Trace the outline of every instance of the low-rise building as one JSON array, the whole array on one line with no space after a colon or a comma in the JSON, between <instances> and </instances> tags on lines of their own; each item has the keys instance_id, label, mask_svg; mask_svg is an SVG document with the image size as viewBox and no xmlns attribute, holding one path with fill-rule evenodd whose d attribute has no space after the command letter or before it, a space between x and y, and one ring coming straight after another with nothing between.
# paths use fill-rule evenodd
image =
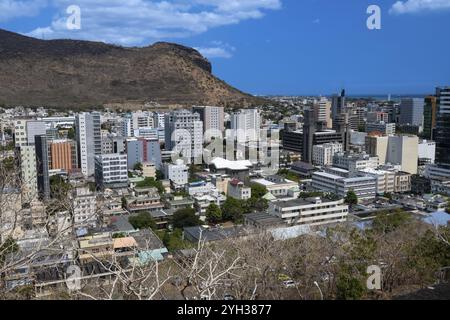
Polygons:
<instances>
[{"instance_id":1,"label":"low-rise building","mask_svg":"<svg viewBox=\"0 0 450 320\"><path fill-rule=\"evenodd\" d=\"M244 183L237 179L232 179L234 180L229 181L228 188L228 196L239 200L246 200L251 198L251 188L247 187L246 187Z\"/></svg>"},{"instance_id":2,"label":"low-rise building","mask_svg":"<svg viewBox=\"0 0 450 320\"><path fill-rule=\"evenodd\" d=\"M395 192L397 193L401 193L410 192L411 190L411 174L406 172L405 172L400 171L395 173Z\"/></svg>"},{"instance_id":3,"label":"low-rise building","mask_svg":"<svg viewBox=\"0 0 450 320\"><path fill-rule=\"evenodd\" d=\"M391 193L395 192L395 172L386 170L376 169L365 169L360 171L360 176L370 176L376 178L376 192L379 196L387 193Z\"/></svg>"},{"instance_id":4,"label":"low-rise building","mask_svg":"<svg viewBox=\"0 0 450 320\"><path fill-rule=\"evenodd\" d=\"M343 200L334 201L323 199L319 197L317 198L298 199L287 201L271 202L269 209L269 213L284 220L288 225L320 225L332 223L342 222L346 221L348 213L348 207Z\"/></svg>"},{"instance_id":5,"label":"low-rise building","mask_svg":"<svg viewBox=\"0 0 450 320\"><path fill-rule=\"evenodd\" d=\"M160 210L164 208L164 206L161 202L161 198L156 188L135 188L131 195L126 197L127 205L127 210L131 212L147 211L151 212Z\"/></svg>"},{"instance_id":6,"label":"low-rise building","mask_svg":"<svg viewBox=\"0 0 450 320\"><path fill-rule=\"evenodd\" d=\"M188 165L185 165L183 160L179 159L178 159L175 164L166 164L164 168L165 168L165 177L171 181L175 188L175 189L182 188L188 183L189 177L189 170L187 166Z\"/></svg>"},{"instance_id":7,"label":"low-rise building","mask_svg":"<svg viewBox=\"0 0 450 320\"><path fill-rule=\"evenodd\" d=\"M257 179L251 180L251 183L254 183L264 187L275 197L284 197L288 195L291 190L294 194L297 193L297 198L300 191L299 190L299 183L289 180L277 175L272 175L274 176L269 176L264 179Z\"/></svg>"},{"instance_id":8,"label":"low-rise building","mask_svg":"<svg viewBox=\"0 0 450 320\"><path fill-rule=\"evenodd\" d=\"M97 188L103 190L107 188L111 189L122 188L129 186L128 185L127 155L123 154L103 154L95 157L95 179Z\"/></svg>"},{"instance_id":9,"label":"low-rise building","mask_svg":"<svg viewBox=\"0 0 450 320\"><path fill-rule=\"evenodd\" d=\"M324 172L314 172L312 182L312 187L316 189L321 191L333 193L341 197L345 197L349 191L353 191L357 195L359 200L367 200L374 199L376 195L376 178L368 176L366 177L360 177L346 178L336 175Z\"/></svg>"}]
</instances>

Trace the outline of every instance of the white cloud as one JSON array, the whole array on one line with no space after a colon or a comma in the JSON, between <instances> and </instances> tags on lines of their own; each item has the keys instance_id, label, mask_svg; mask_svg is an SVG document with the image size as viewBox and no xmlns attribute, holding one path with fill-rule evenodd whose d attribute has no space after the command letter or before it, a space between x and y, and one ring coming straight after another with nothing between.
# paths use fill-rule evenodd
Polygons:
<instances>
[{"instance_id":1,"label":"white cloud","mask_svg":"<svg viewBox=\"0 0 450 320\"><path fill-rule=\"evenodd\" d=\"M199 51L202 55L210 59L219 58L231 58L236 50L236 48L220 41L213 41L209 47L196 47L195 49Z\"/></svg>"},{"instance_id":2,"label":"white cloud","mask_svg":"<svg viewBox=\"0 0 450 320\"><path fill-rule=\"evenodd\" d=\"M72 38L101 41L125 45L145 45L158 40L170 38L182 38L203 33L210 29L233 24L237 24L245 20L262 18L267 11L281 8L281 0L156 0L53 0L52 4L57 8L58 13L53 20L50 26L42 26L28 33L30 36L50 38ZM73 4L81 7L81 30L67 30L66 25L67 15L65 11L68 6Z\"/></svg>"},{"instance_id":3,"label":"white cloud","mask_svg":"<svg viewBox=\"0 0 450 320\"><path fill-rule=\"evenodd\" d=\"M14 18L21 17L29 17L34 16L38 14L41 8L45 7L47 4L47 0L27 0L23 1L9 0L0 0L0 22L5 22Z\"/></svg>"},{"instance_id":4,"label":"white cloud","mask_svg":"<svg viewBox=\"0 0 450 320\"><path fill-rule=\"evenodd\" d=\"M392 14L397 14L416 13L422 11L434 11L445 10L450 9L450 0L408 0L404 1L398 1L391 7L390 12Z\"/></svg>"}]
</instances>

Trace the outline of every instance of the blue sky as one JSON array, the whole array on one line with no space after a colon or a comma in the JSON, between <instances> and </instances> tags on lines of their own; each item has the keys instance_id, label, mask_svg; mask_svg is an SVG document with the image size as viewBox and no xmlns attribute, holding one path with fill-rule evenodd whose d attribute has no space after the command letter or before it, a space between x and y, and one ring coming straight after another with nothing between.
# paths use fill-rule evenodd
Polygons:
<instances>
[{"instance_id":1,"label":"blue sky","mask_svg":"<svg viewBox=\"0 0 450 320\"><path fill-rule=\"evenodd\" d=\"M433 93L435 86L450 85L450 44L448 33L450 29L450 0L218 0L175 0L159 1L151 0L0 0L0 28L47 39L56 38L68 38L104 41L129 46L144 46L160 40L176 42L197 48L212 61L215 74L241 90L256 94L332 94L344 86L349 94L410 94ZM381 7L381 30L369 30L366 26L367 6L375 4ZM65 10L71 5L78 5L81 10L81 30L67 30L66 23L68 15Z\"/></svg>"}]
</instances>

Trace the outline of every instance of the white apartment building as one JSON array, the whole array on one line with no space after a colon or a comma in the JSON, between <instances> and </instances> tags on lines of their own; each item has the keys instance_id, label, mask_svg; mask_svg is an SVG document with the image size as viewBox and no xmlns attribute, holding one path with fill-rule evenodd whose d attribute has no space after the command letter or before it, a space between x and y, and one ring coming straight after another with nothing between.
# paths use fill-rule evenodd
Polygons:
<instances>
[{"instance_id":1,"label":"white apartment building","mask_svg":"<svg viewBox=\"0 0 450 320\"><path fill-rule=\"evenodd\" d=\"M231 116L231 128L230 132L232 137L240 143L244 143L250 141L258 141L260 136L260 130L262 122L261 117L261 112L256 109L245 109L237 113L233 113Z\"/></svg>"},{"instance_id":2,"label":"white apartment building","mask_svg":"<svg viewBox=\"0 0 450 320\"><path fill-rule=\"evenodd\" d=\"M106 154L104 155L100 155L95 157L95 178L97 187L101 189L110 188L123 188L128 186L127 154Z\"/></svg>"},{"instance_id":3,"label":"white apartment building","mask_svg":"<svg viewBox=\"0 0 450 320\"><path fill-rule=\"evenodd\" d=\"M95 172L95 156L101 155L102 151L101 125L100 118L100 113L96 112L91 113L80 113L76 118L76 134L80 167L82 172L86 176L92 176Z\"/></svg>"},{"instance_id":4,"label":"white apartment building","mask_svg":"<svg viewBox=\"0 0 450 320\"><path fill-rule=\"evenodd\" d=\"M347 205L344 204L344 200L332 201L319 198L310 198L306 199L298 199L287 201L282 201L270 203L269 208L269 213L274 216L281 218L290 225L307 225L311 226L328 224L332 223L345 222L347 218L349 209Z\"/></svg>"},{"instance_id":5,"label":"white apartment building","mask_svg":"<svg viewBox=\"0 0 450 320\"><path fill-rule=\"evenodd\" d=\"M257 179L251 180L251 182L265 187L273 196L278 197L284 197L288 196L291 192L292 194L299 193L299 183L284 178L280 176L274 175L276 176L270 176L265 179Z\"/></svg>"},{"instance_id":6,"label":"white apartment building","mask_svg":"<svg viewBox=\"0 0 450 320\"><path fill-rule=\"evenodd\" d=\"M433 141L421 140L418 145L418 155L419 159L429 159L431 164L435 164L436 154L436 142Z\"/></svg>"},{"instance_id":7,"label":"white apartment building","mask_svg":"<svg viewBox=\"0 0 450 320\"><path fill-rule=\"evenodd\" d=\"M37 180L36 151L34 145L30 146L24 145L20 147L20 157L21 177L22 187L21 185L22 192L23 202L28 202L32 200L36 197L37 193Z\"/></svg>"},{"instance_id":8,"label":"white apartment building","mask_svg":"<svg viewBox=\"0 0 450 320\"><path fill-rule=\"evenodd\" d=\"M354 174L361 170L368 169L366 168L371 168L376 169L379 165L379 158L376 156L372 157L367 154L360 154L346 153L343 152L339 153L335 153L333 157L333 165L339 168L349 170L350 174Z\"/></svg>"},{"instance_id":9,"label":"white apartment building","mask_svg":"<svg viewBox=\"0 0 450 320\"><path fill-rule=\"evenodd\" d=\"M165 127L165 113L155 112L153 114L153 122L154 128L159 128L164 129Z\"/></svg>"},{"instance_id":10,"label":"white apartment building","mask_svg":"<svg viewBox=\"0 0 450 320\"><path fill-rule=\"evenodd\" d=\"M174 185L180 187L186 185L188 182L189 175L189 171L188 167L184 164L183 160L179 159L180 160L177 160L175 164L167 164L164 166L165 170L165 177L171 181Z\"/></svg>"},{"instance_id":11,"label":"white apartment building","mask_svg":"<svg viewBox=\"0 0 450 320\"><path fill-rule=\"evenodd\" d=\"M75 227L82 227L90 226L95 227L98 221L98 217L96 197L94 193L90 192L89 188L84 187L80 188L76 188L72 194L73 212Z\"/></svg>"},{"instance_id":12,"label":"white apartment building","mask_svg":"<svg viewBox=\"0 0 450 320\"><path fill-rule=\"evenodd\" d=\"M343 152L343 145L340 143L325 143L327 144L319 145L314 145L313 148L313 164L319 166L329 166L333 164L333 157L336 153L340 153Z\"/></svg>"},{"instance_id":13,"label":"white apartment building","mask_svg":"<svg viewBox=\"0 0 450 320\"><path fill-rule=\"evenodd\" d=\"M193 112L198 113L203 124L203 128L205 135L205 141L210 142L212 137L216 137L222 135L224 128L224 108L215 106L198 106L193 108Z\"/></svg>"},{"instance_id":14,"label":"white apartment building","mask_svg":"<svg viewBox=\"0 0 450 320\"><path fill-rule=\"evenodd\" d=\"M315 104L313 108L316 121L320 122L324 122L327 124L327 128L332 128L331 107L331 101L330 101L325 97L321 97L321 99Z\"/></svg>"},{"instance_id":15,"label":"white apartment building","mask_svg":"<svg viewBox=\"0 0 450 320\"><path fill-rule=\"evenodd\" d=\"M321 191L333 193L341 197L345 197L350 190L354 191L360 200L370 200L375 198L376 194L376 187L377 183L376 178L368 176L360 177L346 178L336 175L328 173L322 172L315 172L312 176L312 187Z\"/></svg>"},{"instance_id":16,"label":"white apartment building","mask_svg":"<svg viewBox=\"0 0 450 320\"><path fill-rule=\"evenodd\" d=\"M27 129L26 124L27 120L15 120L14 123L14 142L16 147L26 146L28 142L27 137Z\"/></svg>"},{"instance_id":17,"label":"white apartment building","mask_svg":"<svg viewBox=\"0 0 450 320\"><path fill-rule=\"evenodd\" d=\"M228 182L228 191L227 195L232 198L240 200L247 200L251 198L251 188L245 186L243 182L242 182L237 179L234 179Z\"/></svg>"},{"instance_id":18,"label":"white apartment building","mask_svg":"<svg viewBox=\"0 0 450 320\"><path fill-rule=\"evenodd\" d=\"M361 176L370 176L376 179L376 192L378 195L382 195L386 193L391 193L395 192L395 171L392 171L376 169L369 168L360 171Z\"/></svg>"},{"instance_id":19,"label":"white apartment building","mask_svg":"<svg viewBox=\"0 0 450 320\"><path fill-rule=\"evenodd\" d=\"M190 164L193 160L198 163L201 163L203 158L203 124L198 113L193 113L187 110L177 110L165 115L165 144L166 150L173 151L178 154L181 153L185 162Z\"/></svg>"}]
</instances>

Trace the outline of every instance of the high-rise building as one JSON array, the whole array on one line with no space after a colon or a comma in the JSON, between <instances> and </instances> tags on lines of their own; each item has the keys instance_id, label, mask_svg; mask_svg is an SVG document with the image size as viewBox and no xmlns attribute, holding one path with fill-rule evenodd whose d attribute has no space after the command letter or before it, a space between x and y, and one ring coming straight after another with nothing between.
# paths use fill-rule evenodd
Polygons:
<instances>
[{"instance_id":1,"label":"high-rise building","mask_svg":"<svg viewBox=\"0 0 450 320\"><path fill-rule=\"evenodd\" d=\"M49 165L52 170L60 169L70 173L78 169L78 162L76 142L71 140L50 140L49 143Z\"/></svg>"},{"instance_id":2,"label":"high-rise building","mask_svg":"<svg viewBox=\"0 0 450 320\"><path fill-rule=\"evenodd\" d=\"M193 159L197 163L201 163L203 156L203 123L200 119L200 115L197 113L193 113L187 110L177 110L165 115L165 146L166 150L182 153L183 157L187 163L191 163Z\"/></svg>"},{"instance_id":3,"label":"high-rise building","mask_svg":"<svg viewBox=\"0 0 450 320\"><path fill-rule=\"evenodd\" d=\"M203 123L203 127L204 133L210 133L205 135L205 139L207 143L212 140L210 139L219 135L224 131L224 107L208 106L197 106L193 108L193 113L200 113L200 119Z\"/></svg>"},{"instance_id":4,"label":"high-rise building","mask_svg":"<svg viewBox=\"0 0 450 320\"><path fill-rule=\"evenodd\" d=\"M42 135L46 135L47 133L47 127L45 122L44 121L40 121L30 120L31 121L27 121L26 125L27 131L27 143L30 144L34 144L35 142L35 136Z\"/></svg>"},{"instance_id":5,"label":"high-rise building","mask_svg":"<svg viewBox=\"0 0 450 320\"><path fill-rule=\"evenodd\" d=\"M49 157L49 153L48 140L46 135L39 135L35 137L36 162L37 174L37 182L39 197L42 200L48 200L50 197L50 193L51 191L50 186L49 169L50 171Z\"/></svg>"},{"instance_id":6,"label":"high-rise building","mask_svg":"<svg viewBox=\"0 0 450 320\"><path fill-rule=\"evenodd\" d=\"M106 188L124 188L128 186L127 154L107 154L105 155L99 155L95 157L95 179L97 188L103 190Z\"/></svg>"},{"instance_id":7,"label":"high-rise building","mask_svg":"<svg viewBox=\"0 0 450 320\"><path fill-rule=\"evenodd\" d=\"M341 143L325 143L327 144L319 145L314 145L313 148L313 164L319 166L329 166L333 164L333 158L334 154L338 153L343 151L343 147Z\"/></svg>"},{"instance_id":8,"label":"high-rise building","mask_svg":"<svg viewBox=\"0 0 450 320\"><path fill-rule=\"evenodd\" d=\"M18 148L19 155L19 159L21 170L21 186L22 196L23 202L28 203L35 199L37 192L37 181L36 150L33 142L33 145L26 145Z\"/></svg>"},{"instance_id":9,"label":"high-rise building","mask_svg":"<svg viewBox=\"0 0 450 320\"><path fill-rule=\"evenodd\" d=\"M316 131L316 124L313 111L309 110L305 110L304 118L303 135L303 145L302 160L308 163L312 163L313 155L314 135Z\"/></svg>"},{"instance_id":10,"label":"high-rise building","mask_svg":"<svg viewBox=\"0 0 450 320\"><path fill-rule=\"evenodd\" d=\"M245 143L251 141L258 141L260 136L260 130L262 121L261 116L260 110L256 109L244 109L237 113L233 113L231 116L231 128L232 136L239 143Z\"/></svg>"},{"instance_id":11,"label":"high-rise building","mask_svg":"<svg viewBox=\"0 0 450 320\"><path fill-rule=\"evenodd\" d=\"M332 128L331 107L331 103L327 98L323 97L319 100L319 102L314 105L313 108L316 122L323 122L327 124L327 128L331 129Z\"/></svg>"},{"instance_id":12,"label":"high-rise building","mask_svg":"<svg viewBox=\"0 0 450 320\"><path fill-rule=\"evenodd\" d=\"M126 140L126 147L128 159L128 169L133 169L136 164L141 163L151 162L155 165L156 169L160 170L162 161L161 158L161 152L160 147L159 140L155 139L139 138L134 138Z\"/></svg>"},{"instance_id":13,"label":"high-rise building","mask_svg":"<svg viewBox=\"0 0 450 320\"><path fill-rule=\"evenodd\" d=\"M389 164L396 165L400 165L402 170L411 174L417 174L418 168L418 161L419 139L417 136L401 135L399 136L368 136L366 139L366 152L372 156L378 156L380 165Z\"/></svg>"},{"instance_id":14,"label":"high-rise building","mask_svg":"<svg viewBox=\"0 0 450 320\"><path fill-rule=\"evenodd\" d=\"M405 98L401 100L400 109L400 118L399 120L400 124L408 124L418 126L423 128L424 108L424 99L418 98Z\"/></svg>"},{"instance_id":15,"label":"high-rise building","mask_svg":"<svg viewBox=\"0 0 450 320\"><path fill-rule=\"evenodd\" d=\"M27 120L21 119L14 121L14 142L16 147L19 147L24 146L28 144L27 135L27 128L26 126ZM34 145L34 140L33 143Z\"/></svg>"},{"instance_id":16,"label":"high-rise building","mask_svg":"<svg viewBox=\"0 0 450 320\"><path fill-rule=\"evenodd\" d=\"M426 98L425 96L424 115L424 116L423 136L427 139L433 140L434 138L433 132L436 127L437 108L437 104L436 97L434 96L427 96Z\"/></svg>"},{"instance_id":17,"label":"high-rise building","mask_svg":"<svg viewBox=\"0 0 450 320\"><path fill-rule=\"evenodd\" d=\"M436 144L436 163L441 167L450 170L450 87L442 87L436 89L437 107L438 112L436 122L436 134L435 138Z\"/></svg>"},{"instance_id":18,"label":"high-rise building","mask_svg":"<svg viewBox=\"0 0 450 320\"><path fill-rule=\"evenodd\" d=\"M79 168L81 168L81 172L86 176L92 176L95 171L95 155L101 155L102 151L101 126L100 113L96 112L91 113L80 113L76 118L76 133L79 161Z\"/></svg>"},{"instance_id":19,"label":"high-rise building","mask_svg":"<svg viewBox=\"0 0 450 320\"><path fill-rule=\"evenodd\" d=\"M338 115L345 111L345 105L346 101L345 94L345 90L342 90L340 95L334 95L332 98L331 112L332 120L334 121Z\"/></svg>"},{"instance_id":20,"label":"high-rise building","mask_svg":"<svg viewBox=\"0 0 450 320\"><path fill-rule=\"evenodd\" d=\"M158 112L154 112L153 115L153 122L154 128L160 128L164 129L165 127L165 113Z\"/></svg>"}]
</instances>

